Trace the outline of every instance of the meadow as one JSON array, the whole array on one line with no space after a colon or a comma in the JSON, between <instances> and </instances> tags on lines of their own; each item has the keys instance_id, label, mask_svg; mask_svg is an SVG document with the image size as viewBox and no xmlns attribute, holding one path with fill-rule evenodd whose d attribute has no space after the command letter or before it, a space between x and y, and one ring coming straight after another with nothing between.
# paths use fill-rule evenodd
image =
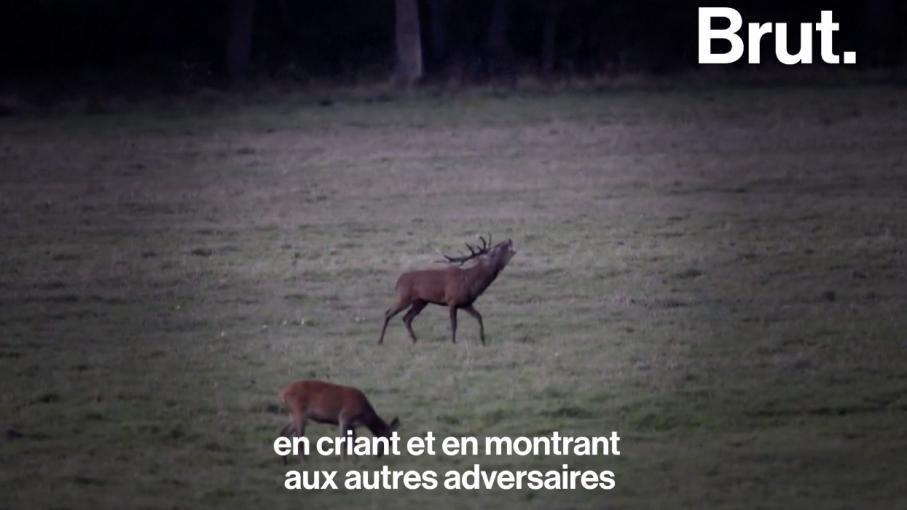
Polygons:
<instances>
[{"instance_id":1,"label":"meadow","mask_svg":"<svg viewBox=\"0 0 907 510\"><path fill-rule=\"evenodd\" d=\"M317 98L301 94L263 100L211 97L103 111L69 111L0 117L0 427L0 508L633 508L893 508L907 505L907 313L907 137L907 93L902 89L868 86L583 91ZM287 418L277 399L278 388L299 378L319 378L362 388L385 419L400 417L402 435L605 435L621 433L619 458L312 458L298 466L313 469L469 469L474 462L505 469L611 469L618 485L611 491L352 492L287 492L283 488L284 467L270 445ZM436 250L451 251L485 233L514 240L517 256L475 306L484 314L488 345L480 346L476 322L461 313L457 344L450 343L446 310L429 306L413 323L420 340L412 345L398 316L380 347L376 339L398 275L408 269L438 266ZM309 425L309 436L336 434L334 426Z\"/></svg>"}]
</instances>

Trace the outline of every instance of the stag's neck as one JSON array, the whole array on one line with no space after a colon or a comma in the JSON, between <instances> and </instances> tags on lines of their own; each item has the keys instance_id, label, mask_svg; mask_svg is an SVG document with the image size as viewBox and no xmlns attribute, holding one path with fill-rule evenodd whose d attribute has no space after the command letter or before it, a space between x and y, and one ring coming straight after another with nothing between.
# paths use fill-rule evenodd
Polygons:
<instances>
[{"instance_id":1,"label":"stag's neck","mask_svg":"<svg viewBox=\"0 0 907 510\"><path fill-rule=\"evenodd\" d=\"M473 299L481 295L496 278L504 267L493 264L489 261L480 261L478 264L466 270L469 275L472 282L470 290Z\"/></svg>"}]
</instances>

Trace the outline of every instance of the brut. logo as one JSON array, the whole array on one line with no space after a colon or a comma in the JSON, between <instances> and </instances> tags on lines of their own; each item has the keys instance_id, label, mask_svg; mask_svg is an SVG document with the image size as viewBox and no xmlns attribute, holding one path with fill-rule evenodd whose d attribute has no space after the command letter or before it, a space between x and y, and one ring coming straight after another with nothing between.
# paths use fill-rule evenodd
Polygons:
<instances>
[{"instance_id":1,"label":"brut. logo","mask_svg":"<svg viewBox=\"0 0 907 510\"><path fill-rule=\"evenodd\" d=\"M728 7L701 7L698 11L698 63L703 64L728 64L738 61L746 50L748 63L757 64L761 62L760 45L763 36L774 34L776 58L784 65L813 64L813 32L819 32L820 54L822 61L828 64L840 64L842 59L833 49L834 33L839 30L839 24L833 21L832 10L822 10L819 23L800 23L799 50L795 53L790 52L788 40L789 36L787 23L748 23L746 41L738 34L743 25L742 15L736 10ZM712 43L714 39L725 40L730 43L730 50L724 53L716 53L712 51ZM843 64L856 64L856 53L852 51L844 51L843 56ZM713 20L717 18L724 18L730 24L725 28L713 28Z\"/></svg>"}]
</instances>

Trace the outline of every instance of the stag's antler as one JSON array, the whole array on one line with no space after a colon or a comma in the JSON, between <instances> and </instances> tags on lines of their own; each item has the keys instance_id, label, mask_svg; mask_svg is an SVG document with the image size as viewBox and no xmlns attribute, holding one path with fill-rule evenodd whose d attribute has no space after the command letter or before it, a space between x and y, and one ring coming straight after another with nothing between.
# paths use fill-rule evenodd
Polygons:
<instances>
[{"instance_id":1,"label":"stag's antler","mask_svg":"<svg viewBox=\"0 0 907 510\"><path fill-rule=\"evenodd\" d=\"M469 255L461 254L457 256L451 256L440 253L446 259L438 262L446 262L461 265L470 260L476 258L489 252L491 247L491 234L489 233L487 241L483 236L479 236L479 238L482 243L482 247L477 247L467 243L464 244L469 251Z\"/></svg>"}]
</instances>

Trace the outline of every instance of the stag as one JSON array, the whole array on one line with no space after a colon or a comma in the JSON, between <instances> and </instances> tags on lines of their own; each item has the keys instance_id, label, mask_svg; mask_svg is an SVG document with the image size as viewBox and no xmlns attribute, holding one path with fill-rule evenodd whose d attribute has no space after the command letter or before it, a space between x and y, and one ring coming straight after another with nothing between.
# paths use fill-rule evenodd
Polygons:
<instances>
[{"instance_id":1,"label":"stag","mask_svg":"<svg viewBox=\"0 0 907 510\"><path fill-rule=\"evenodd\" d=\"M395 303L385 311L385 318L378 344L382 344L389 321L397 314L408 308L402 320L414 344L417 338L412 328L412 321L429 303L448 307L451 326L452 341L456 343L457 317L457 310L462 309L478 321L481 343L486 343L482 315L472 305L492 283L516 253L511 240L501 242L492 247L490 234L487 240L480 236L481 246L476 246L466 243L469 253L455 256L443 255L449 266L444 268L421 270L404 273L398 280L395 287L396 297ZM476 260L470 267L463 267L466 262Z\"/></svg>"}]
</instances>

